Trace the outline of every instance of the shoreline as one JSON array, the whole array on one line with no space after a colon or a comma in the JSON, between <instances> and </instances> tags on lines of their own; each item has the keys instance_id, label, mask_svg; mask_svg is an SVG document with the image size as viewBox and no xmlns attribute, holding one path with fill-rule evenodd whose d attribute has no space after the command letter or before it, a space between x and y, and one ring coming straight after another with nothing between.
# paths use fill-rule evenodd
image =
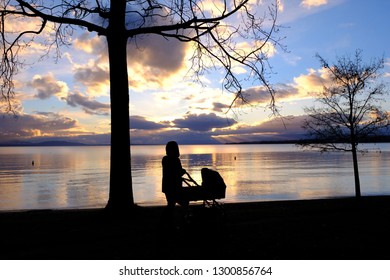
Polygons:
<instances>
[{"instance_id":1,"label":"shoreline","mask_svg":"<svg viewBox=\"0 0 390 280\"><path fill-rule=\"evenodd\" d=\"M225 199L219 201L224 205L239 205L263 203L280 203L294 201L307 201L318 200L316 201L325 200L350 199L355 198L352 196L340 196L338 197L327 197L317 198L295 199L283 199L277 200L273 199L265 200L235 201L230 201L226 202ZM86 211L103 210L105 207L64 207L62 208L38 208L32 209L34 208L14 209L0 209L0 215L2 214L24 212L47 211ZM163 204L142 202L136 203L135 201L135 207L146 208L156 208L154 207L160 208L165 207L165 203ZM388 195L367 195L364 197L383 197ZM192 201L191 204L195 206L202 203L202 201Z\"/></svg>"},{"instance_id":2,"label":"shoreline","mask_svg":"<svg viewBox=\"0 0 390 280\"><path fill-rule=\"evenodd\" d=\"M238 202L230 201L226 202L225 199L219 200L220 203L225 206L228 205L244 205L269 204L267 203L276 204L294 202L321 201L326 201L347 199L347 200L356 198L353 196L341 196L337 197L324 197L316 198L294 199L282 199L278 200L272 199L268 200L264 200L236 201ZM39 208L31 209L33 208L17 209L0 209L0 216L3 214L13 213L38 212L62 212L60 211L68 212L79 212L100 211L104 210L104 206L100 207L74 207L52 208ZM146 208L164 208L166 204L150 203L141 202L139 203L134 203L136 207L145 209ZM390 195L383 194L385 195L367 195L363 196L364 198L377 197L390 197ZM200 206L202 203L202 201L191 201L191 206Z\"/></svg>"},{"instance_id":3,"label":"shoreline","mask_svg":"<svg viewBox=\"0 0 390 280\"><path fill-rule=\"evenodd\" d=\"M22 259L99 260L126 259L130 260L175 259L273 259L277 260L290 259L302 260L377 259L390 259L390 232L387 225L390 218L390 196L370 196L359 199L347 198L260 202L228 203L224 204L224 216L213 209L205 209L199 205L191 205L192 218L186 223L177 223L181 228L168 228L162 221L164 206L136 207L131 214L117 216L109 214L103 209L35 210L12 212L0 212L1 236L0 247L0 259L18 260ZM177 216L182 209L177 207Z\"/></svg>"}]
</instances>

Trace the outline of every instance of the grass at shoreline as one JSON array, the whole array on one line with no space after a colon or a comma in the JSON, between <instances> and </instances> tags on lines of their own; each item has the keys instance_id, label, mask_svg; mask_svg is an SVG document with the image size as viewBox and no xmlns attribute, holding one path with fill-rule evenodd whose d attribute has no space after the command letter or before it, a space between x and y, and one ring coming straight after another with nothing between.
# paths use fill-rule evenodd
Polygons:
<instances>
[{"instance_id":1,"label":"grass at shoreline","mask_svg":"<svg viewBox=\"0 0 390 280\"><path fill-rule=\"evenodd\" d=\"M189 223L181 224L179 229L166 227L162 222L163 207L159 206L139 207L131 214L120 216L109 215L102 209L58 210L43 210L0 212L1 237L0 242L0 259L108 259L270 259L390 259L390 231L387 226L390 219L390 196L363 197L359 202L353 198L263 202L231 203L224 204L225 216L221 216L211 209L204 209L198 206L192 206L193 216Z\"/></svg>"}]
</instances>

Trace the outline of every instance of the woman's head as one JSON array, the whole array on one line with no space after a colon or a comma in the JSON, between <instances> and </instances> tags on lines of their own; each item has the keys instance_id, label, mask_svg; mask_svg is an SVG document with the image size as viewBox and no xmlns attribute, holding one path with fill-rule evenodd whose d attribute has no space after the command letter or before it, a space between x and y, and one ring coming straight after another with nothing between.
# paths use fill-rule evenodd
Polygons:
<instances>
[{"instance_id":1,"label":"woman's head","mask_svg":"<svg viewBox=\"0 0 390 280\"><path fill-rule=\"evenodd\" d=\"M169 156L179 157L180 155L179 148L177 142L173 141L171 141L166 144L166 154Z\"/></svg>"}]
</instances>

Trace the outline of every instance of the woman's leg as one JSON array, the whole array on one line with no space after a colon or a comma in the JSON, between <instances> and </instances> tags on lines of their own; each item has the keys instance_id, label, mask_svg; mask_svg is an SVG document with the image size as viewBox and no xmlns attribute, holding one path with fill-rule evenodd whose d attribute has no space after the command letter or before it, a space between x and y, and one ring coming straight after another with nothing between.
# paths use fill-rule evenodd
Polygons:
<instances>
[{"instance_id":1,"label":"woman's leg","mask_svg":"<svg viewBox=\"0 0 390 280\"><path fill-rule=\"evenodd\" d=\"M175 196L169 193L165 193L166 198L167 202L167 206L165 207L164 214L164 221L167 225L172 226L174 225L174 213L176 202L174 197Z\"/></svg>"}]
</instances>

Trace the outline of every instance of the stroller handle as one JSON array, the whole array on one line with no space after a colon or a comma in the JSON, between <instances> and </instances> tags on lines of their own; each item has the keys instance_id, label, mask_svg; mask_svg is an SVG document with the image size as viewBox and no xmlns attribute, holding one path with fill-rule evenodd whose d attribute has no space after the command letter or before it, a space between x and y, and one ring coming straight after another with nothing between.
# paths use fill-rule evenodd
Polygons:
<instances>
[{"instance_id":1,"label":"stroller handle","mask_svg":"<svg viewBox=\"0 0 390 280\"><path fill-rule=\"evenodd\" d=\"M190 183L192 183L196 185L196 186L200 186L190 175L186 170L185 175L187 175L188 178L182 177L184 178L182 178L185 183L189 186L191 186Z\"/></svg>"}]
</instances>

